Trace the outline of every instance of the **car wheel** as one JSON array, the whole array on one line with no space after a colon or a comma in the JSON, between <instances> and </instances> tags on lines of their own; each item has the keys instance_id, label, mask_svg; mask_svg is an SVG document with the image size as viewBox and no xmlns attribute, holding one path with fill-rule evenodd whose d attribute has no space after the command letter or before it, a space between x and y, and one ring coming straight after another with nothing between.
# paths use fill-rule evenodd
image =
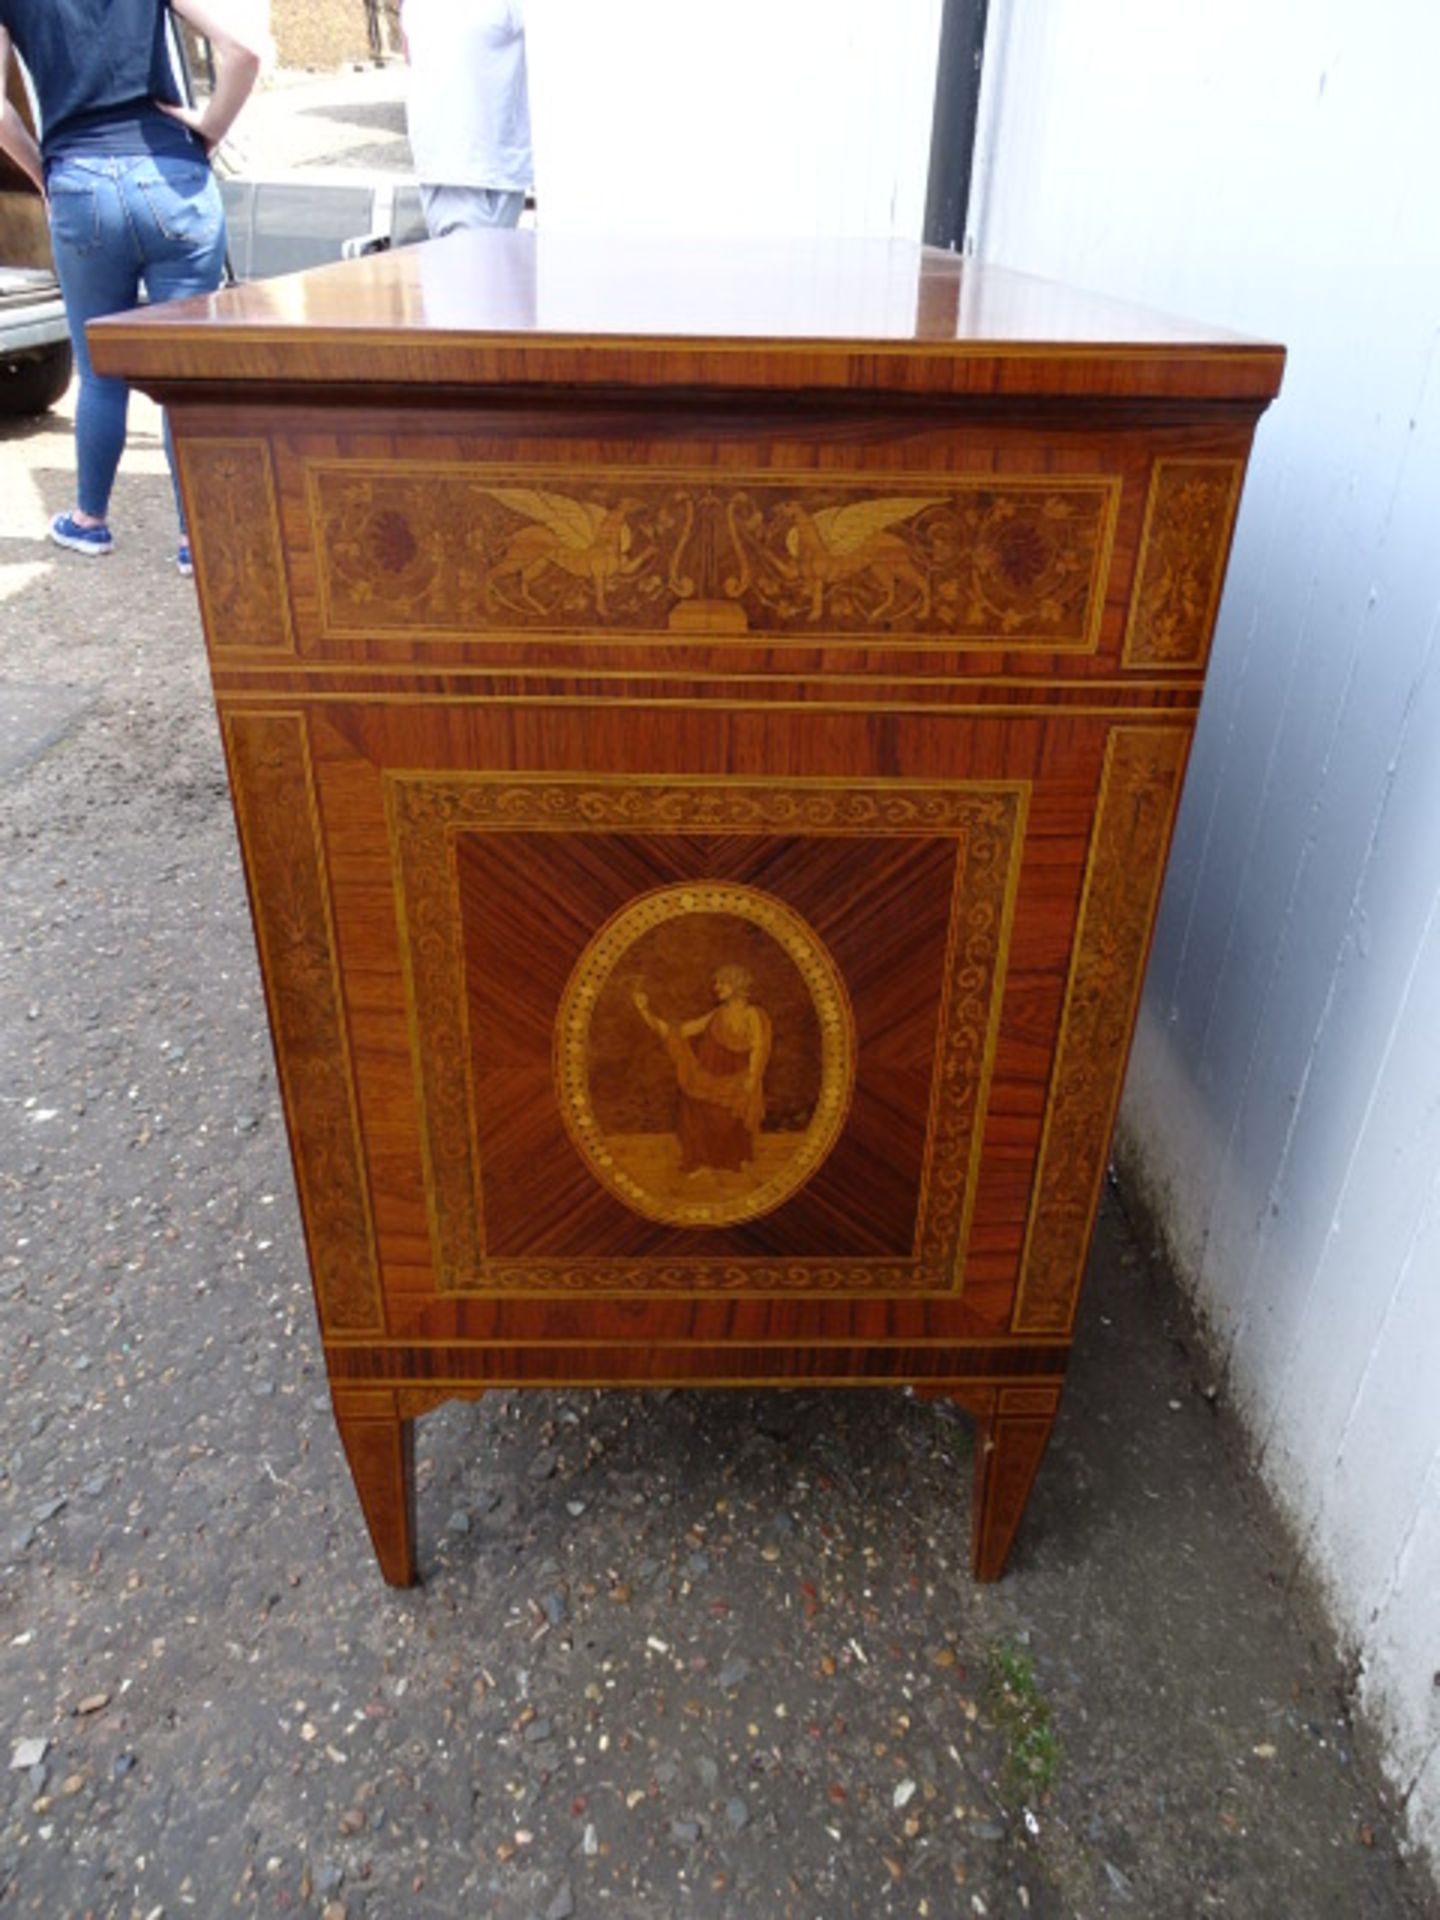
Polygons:
<instances>
[{"instance_id":1,"label":"car wheel","mask_svg":"<svg viewBox=\"0 0 1440 1920\"><path fill-rule=\"evenodd\" d=\"M66 339L46 346L17 354L0 362L0 412L9 415L39 414L54 406L67 390L72 376L73 358L71 343Z\"/></svg>"}]
</instances>

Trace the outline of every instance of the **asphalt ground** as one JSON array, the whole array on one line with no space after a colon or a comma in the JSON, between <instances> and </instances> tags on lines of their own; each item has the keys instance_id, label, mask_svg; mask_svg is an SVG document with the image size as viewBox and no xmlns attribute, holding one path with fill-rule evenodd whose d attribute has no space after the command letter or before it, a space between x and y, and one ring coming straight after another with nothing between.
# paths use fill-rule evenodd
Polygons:
<instances>
[{"instance_id":1,"label":"asphalt ground","mask_svg":"<svg viewBox=\"0 0 1440 1920\"><path fill-rule=\"evenodd\" d=\"M113 515L118 549L100 563L56 552L42 536L74 485L67 412L0 432L0 1917L320 1914L352 1920L919 1916L1408 1920L1440 1912L1420 1863L1406 1861L1371 1741L1349 1712L1353 1678L1263 1493L1173 1282L1107 1195L1058 1429L1006 1580L976 1588L967 1567L971 1433L960 1414L898 1393L505 1393L443 1409L419 1423L421 1588L397 1595L379 1582L331 1420L194 596L173 570L174 525L154 409L139 399Z\"/></svg>"}]
</instances>

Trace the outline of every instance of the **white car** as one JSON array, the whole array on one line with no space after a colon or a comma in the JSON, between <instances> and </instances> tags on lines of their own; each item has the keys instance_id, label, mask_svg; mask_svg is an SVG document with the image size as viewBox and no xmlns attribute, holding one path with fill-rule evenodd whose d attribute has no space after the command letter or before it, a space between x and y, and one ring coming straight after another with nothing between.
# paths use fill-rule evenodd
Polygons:
<instances>
[{"instance_id":1,"label":"white car","mask_svg":"<svg viewBox=\"0 0 1440 1920\"><path fill-rule=\"evenodd\" d=\"M50 248L47 224L38 192L23 173L0 154L0 412L11 414L40 413L54 404L68 388L72 369L72 348ZM32 121L28 98L19 83L12 62L12 98L30 125Z\"/></svg>"},{"instance_id":2,"label":"white car","mask_svg":"<svg viewBox=\"0 0 1440 1920\"><path fill-rule=\"evenodd\" d=\"M10 415L40 413L54 405L67 390L72 374L73 356L63 304L53 272L47 269L0 266L0 412Z\"/></svg>"}]
</instances>

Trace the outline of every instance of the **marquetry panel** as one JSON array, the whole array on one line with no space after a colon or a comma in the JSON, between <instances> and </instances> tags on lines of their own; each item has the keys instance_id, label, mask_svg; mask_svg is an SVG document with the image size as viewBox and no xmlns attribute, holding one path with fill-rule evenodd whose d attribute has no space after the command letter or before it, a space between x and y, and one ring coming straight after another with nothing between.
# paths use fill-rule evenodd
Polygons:
<instances>
[{"instance_id":1,"label":"marquetry panel","mask_svg":"<svg viewBox=\"0 0 1440 1920\"><path fill-rule=\"evenodd\" d=\"M293 639L270 450L263 439L188 439L179 444L178 455L203 615L211 648L217 651L242 650L292 651Z\"/></svg>"},{"instance_id":2,"label":"marquetry panel","mask_svg":"<svg viewBox=\"0 0 1440 1920\"><path fill-rule=\"evenodd\" d=\"M772 893L733 880L692 879L647 890L616 912L582 953L564 990L555 1023L556 1090L566 1131L593 1176L628 1207L650 1219L685 1227L721 1227L769 1214L800 1189L829 1155L848 1117L855 1080L854 1016L842 974L807 920ZM668 957L671 981L678 961L699 1004L709 991L724 996L706 1024L723 1023L733 1043L716 1042L724 1065L739 1063L728 1077L718 1076L686 1033L661 1020L639 986L647 951L653 964ZM695 1139L671 1142L664 1133L617 1135L613 1122L624 1109L648 1111L664 1126L672 1071L677 1093L690 1101ZM647 1049L661 1080L659 1100L635 1100L636 1050L624 1034L638 1016L661 1044ZM782 1064L788 1026L793 1037L785 1131L764 1127L777 1103L764 1092L765 1075ZM752 1170L741 1180L701 1181L707 1163L685 1164L700 1151L715 1151L723 1174L737 1158ZM617 1149L622 1136L639 1150L633 1165ZM674 1143L682 1148L675 1179L666 1174ZM779 1150L760 1165L750 1156L755 1148ZM597 1055L606 1054L609 1073L596 1076ZM774 1015L780 999L788 1000L788 1019ZM753 1086L747 1069L752 1057L760 1062Z\"/></svg>"},{"instance_id":3,"label":"marquetry panel","mask_svg":"<svg viewBox=\"0 0 1440 1920\"><path fill-rule=\"evenodd\" d=\"M812 643L820 636L904 635L912 643L1091 653L1097 645L1119 493L1118 479L900 473L857 478L730 471L608 471L592 477L573 467L345 460L307 468L309 520L319 579L322 631L329 637L380 635L580 634L595 640L702 635Z\"/></svg>"},{"instance_id":4,"label":"marquetry panel","mask_svg":"<svg viewBox=\"0 0 1440 1920\"><path fill-rule=\"evenodd\" d=\"M919 785L695 783L394 774L386 782L421 1104L431 1230L440 1292L953 1293L959 1285L997 1029L1029 789L1021 782ZM754 1076L752 1113L737 1081L715 1084L742 1061ZM725 1020L734 1022L736 1057L725 1063Z\"/></svg>"},{"instance_id":5,"label":"marquetry panel","mask_svg":"<svg viewBox=\"0 0 1440 1920\"><path fill-rule=\"evenodd\" d=\"M1155 462L1148 495L1136 588L1133 594L1123 659L1128 668L1199 668L1205 663L1224 578L1227 555L1245 464L1236 460L1185 460L1161 458Z\"/></svg>"},{"instance_id":6,"label":"marquetry panel","mask_svg":"<svg viewBox=\"0 0 1440 1920\"><path fill-rule=\"evenodd\" d=\"M1113 1126L1187 746L1186 737L1173 731L1126 726L1113 730L1108 745L1047 1108L1013 1325L1018 1332L1055 1332L1069 1327L1079 1288Z\"/></svg>"},{"instance_id":7,"label":"marquetry panel","mask_svg":"<svg viewBox=\"0 0 1440 1920\"><path fill-rule=\"evenodd\" d=\"M353 1332L381 1328L384 1319L330 910L304 721L291 713L234 713L225 723L231 778L264 974L322 1325L328 1330Z\"/></svg>"}]
</instances>

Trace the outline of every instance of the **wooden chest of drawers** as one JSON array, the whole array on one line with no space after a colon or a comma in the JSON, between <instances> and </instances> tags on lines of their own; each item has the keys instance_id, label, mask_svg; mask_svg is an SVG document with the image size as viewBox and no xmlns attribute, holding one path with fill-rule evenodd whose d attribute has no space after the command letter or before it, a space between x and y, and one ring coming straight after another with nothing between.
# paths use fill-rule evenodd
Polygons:
<instances>
[{"instance_id":1,"label":"wooden chest of drawers","mask_svg":"<svg viewBox=\"0 0 1440 1920\"><path fill-rule=\"evenodd\" d=\"M170 407L337 1420L385 1578L415 1577L409 1439L418 1414L494 1385L906 1384L955 1397L978 1421L974 1569L1000 1573L1052 1425L1250 439L1281 372L1281 352L886 243L686 251L486 233L127 317L93 330L96 365L133 378Z\"/></svg>"}]
</instances>

